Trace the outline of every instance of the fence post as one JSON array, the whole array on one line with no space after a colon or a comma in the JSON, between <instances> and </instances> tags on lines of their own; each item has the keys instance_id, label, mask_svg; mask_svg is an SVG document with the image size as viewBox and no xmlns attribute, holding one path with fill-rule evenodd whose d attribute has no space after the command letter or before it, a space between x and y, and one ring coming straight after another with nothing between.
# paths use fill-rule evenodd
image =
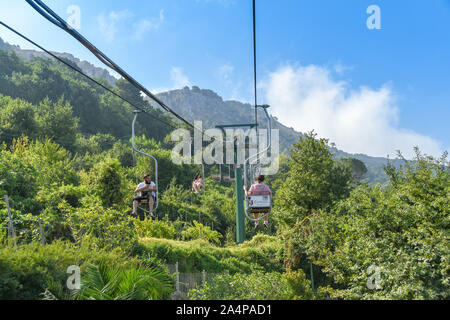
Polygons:
<instances>
[{"instance_id":1,"label":"fence post","mask_svg":"<svg viewBox=\"0 0 450 320\"><path fill-rule=\"evenodd\" d=\"M10 237L12 237L13 241L13 245L16 246L15 233L15 232L13 224L12 217L9 204L9 199L7 195L4 196L8 213L9 219L9 228L8 226Z\"/></svg>"},{"instance_id":2,"label":"fence post","mask_svg":"<svg viewBox=\"0 0 450 320\"><path fill-rule=\"evenodd\" d=\"M41 219L39 217L38 221L39 225L40 235L42 245L45 245L45 236L44 231L42 225Z\"/></svg>"},{"instance_id":3,"label":"fence post","mask_svg":"<svg viewBox=\"0 0 450 320\"><path fill-rule=\"evenodd\" d=\"M176 277L176 292L180 293L178 292L180 292L179 277L178 262L178 260L175 265Z\"/></svg>"}]
</instances>

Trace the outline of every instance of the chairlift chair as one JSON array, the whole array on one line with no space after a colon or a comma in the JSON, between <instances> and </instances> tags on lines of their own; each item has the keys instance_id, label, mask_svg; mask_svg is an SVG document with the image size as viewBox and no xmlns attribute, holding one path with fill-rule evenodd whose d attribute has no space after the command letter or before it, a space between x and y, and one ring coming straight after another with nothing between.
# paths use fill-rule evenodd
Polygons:
<instances>
[{"instance_id":1,"label":"chairlift chair","mask_svg":"<svg viewBox=\"0 0 450 320\"><path fill-rule=\"evenodd\" d=\"M158 199L158 162L156 158L136 148L135 143L135 124L139 113L143 112L139 110L135 110L134 113L135 115L132 124L132 146L134 151L145 156L150 158L154 160L155 170L154 175L156 188L155 195L155 199L154 204L153 213L155 213L158 207L159 202ZM139 209L149 214L149 210L145 209L142 205L146 204L148 209L149 199L140 201ZM151 194L149 194L150 198Z\"/></svg>"}]
</instances>

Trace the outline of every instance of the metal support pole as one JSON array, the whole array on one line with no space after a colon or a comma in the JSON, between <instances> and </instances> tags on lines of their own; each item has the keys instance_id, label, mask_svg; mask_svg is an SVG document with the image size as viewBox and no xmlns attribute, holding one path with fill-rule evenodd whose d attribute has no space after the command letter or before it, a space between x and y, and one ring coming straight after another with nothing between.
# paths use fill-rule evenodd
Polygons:
<instances>
[{"instance_id":1,"label":"metal support pole","mask_svg":"<svg viewBox=\"0 0 450 320\"><path fill-rule=\"evenodd\" d=\"M178 261L177 261L175 266L176 270L175 268L176 274L176 292L179 293L180 291L180 280L178 266Z\"/></svg>"},{"instance_id":2,"label":"metal support pole","mask_svg":"<svg viewBox=\"0 0 450 320\"><path fill-rule=\"evenodd\" d=\"M239 244L243 243L245 240L245 226L244 205L244 195L242 175L242 168L240 164L237 164L237 142L235 140L235 167L236 189L236 243Z\"/></svg>"}]
</instances>

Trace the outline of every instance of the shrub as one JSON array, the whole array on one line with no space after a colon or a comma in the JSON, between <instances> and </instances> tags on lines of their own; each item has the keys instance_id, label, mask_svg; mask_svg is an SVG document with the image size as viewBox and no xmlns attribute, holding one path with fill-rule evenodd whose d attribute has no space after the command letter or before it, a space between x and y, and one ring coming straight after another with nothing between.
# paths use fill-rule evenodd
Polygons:
<instances>
[{"instance_id":1,"label":"shrub","mask_svg":"<svg viewBox=\"0 0 450 320\"><path fill-rule=\"evenodd\" d=\"M239 274L230 275L228 274L218 275L210 281L202 284L199 288L194 289L189 292L189 297L193 300L288 300L293 298L294 294L285 276L280 273L275 273L256 272L249 274Z\"/></svg>"},{"instance_id":2,"label":"shrub","mask_svg":"<svg viewBox=\"0 0 450 320\"><path fill-rule=\"evenodd\" d=\"M72 265L80 266L82 275L86 268L86 263L99 264L102 262L112 266L127 268L131 268L136 262L125 259L122 252L118 250L105 251L96 249L91 246L85 245L78 247L69 242L57 242L43 246L38 243L34 243L12 247L4 247L0 248L0 300L36 300L42 298L41 294L50 286L55 283L64 288L68 277L67 268Z\"/></svg>"},{"instance_id":3,"label":"shrub","mask_svg":"<svg viewBox=\"0 0 450 320\"><path fill-rule=\"evenodd\" d=\"M216 231L210 229L212 228L203 225L194 220L193 224L195 225L189 227L182 233L183 239L187 240L196 239L202 239L212 243L220 244L220 240L222 237L222 235Z\"/></svg>"},{"instance_id":4,"label":"shrub","mask_svg":"<svg viewBox=\"0 0 450 320\"><path fill-rule=\"evenodd\" d=\"M73 293L77 300L155 300L169 297L169 294L173 292L173 279L165 272L161 269L153 267L138 267L126 269L109 266L102 262L99 266L88 264L86 272L83 274L81 282L81 289Z\"/></svg>"},{"instance_id":5,"label":"shrub","mask_svg":"<svg viewBox=\"0 0 450 320\"><path fill-rule=\"evenodd\" d=\"M174 226L166 220L167 221L161 220L156 221L154 220L147 219L143 221L137 220L135 222L136 232L139 237L143 237L152 238L150 237L158 238L171 239L175 239L176 235L176 231Z\"/></svg>"},{"instance_id":6,"label":"shrub","mask_svg":"<svg viewBox=\"0 0 450 320\"><path fill-rule=\"evenodd\" d=\"M284 272L282 252L273 244L256 248L237 246L225 248L220 248L213 245L204 240L196 240L187 242L170 240L149 238L150 239L140 239L139 243L134 247L133 255L140 256L150 256L160 260L167 264L173 264L179 262L179 272L201 272L204 270L211 273L218 273L229 272L231 275L238 272L243 273L249 273L255 270L264 270L268 272Z\"/></svg>"},{"instance_id":7,"label":"shrub","mask_svg":"<svg viewBox=\"0 0 450 320\"><path fill-rule=\"evenodd\" d=\"M91 205L87 208L74 209L66 207L68 214L68 220L73 232L76 241L79 243L86 239L91 239L96 248L103 249L111 249L119 247L126 252L130 252L137 239L133 221L128 218L125 214L114 209L101 207L98 200L94 198L82 199Z\"/></svg>"}]
</instances>

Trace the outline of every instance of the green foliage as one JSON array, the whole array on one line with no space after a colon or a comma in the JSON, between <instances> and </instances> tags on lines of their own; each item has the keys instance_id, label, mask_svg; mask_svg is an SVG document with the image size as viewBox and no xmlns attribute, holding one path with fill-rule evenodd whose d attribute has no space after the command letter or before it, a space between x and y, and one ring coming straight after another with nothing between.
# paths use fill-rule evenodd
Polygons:
<instances>
[{"instance_id":1,"label":"green foliage","mask_svg":"<svg viewBox=\"0 0 450 320\"><path fill-rule=\"evenodd\" d=\"M9 149L3 144L0 148L0 196L8 195L10 199L10 206L24 213L33 213L37 214L42 209L34 198L35 195L38 191L38 169L31 164L31 154L28 148L28 138L22 138L17 140L13 140L13 143Z\"/></svg>"},{"instance_id":2,"label":"green foliage","mask_svg":"<svg viewBox=\"0 0 450 320\"><path fill-rule=\"evenodd\" d=\"M352 179L354 183L356 183L360 182L367 173L368 171L367 167L365 165L361 160L353 158L344 158L340 160L351 168L352 174Z\"/></svg>"},{"instance_id":3,"label":"green foliage","mask_svg":"<svg viewBox=\"0 0 450 320\"><path fill-rule=\"evenodd\" d=\"M17 138L23 135L30 137L35 137L37 133L38 124L35 119L35 108L29 103L20 99L13 99L9 97L5 97L0 94L0 142L4 141L10 144L14 138Z\"/></svg>"},{"instance_id":4,"label":"green foliage","mask_svg":"<svg viewBox=\"0 0 450 320\"><path fill-rule=\"evenodd\" d=\"M146 268L140 267L129 269L125 269L109 266L104 263L97 266L88 263L86 272L82 275L81 289L73 293L77 300L154 300L167 298L173 290L173 281L168 274L158 268Z\"/></svg>"},{"instance_id":5,"label":"green foliage","mask_svg":"<svg viewBox=\"0 0 450 320\"><path fill-rule=\"evenodd\" d=\"M138 237L152 238L175 239L176 235L176 230L173 224L172 224L167 220L156 220L146 219L142 221L138 220L135 221L135 226Z\"/></svg>"},{"instance_id":6,"label":"green foliage","mask_svg":"<svg viewBox=\"0 0 450 320\"><path fill-rule=\"evenodd\" d=\"M134 103L149 110L151 117L140 116L136 127L138 148L156 157L159 165L159 194L158 221L140 221L128 218L135 186L145 173L155 174L153 160L132 152L130 137L130 125L133 118L132 108L116 97L95 86L71 71L43 58L28 62L0 50L0 243L5 247L0 248L0 298L36 299L47 288L46 298L71 298L64 286L66 263L79 264L85 269L90 262L87 290L78 297L95 299L132 298L162 298L169 294L151 280L153 290L142 289L151 281L145 266L152 272L162 264L179 262L180 272L231 273L219 276L193 293L194 298L312 299L328 297L350 299L448 299L450 290L448 233L449 225L449 165L445 154L440 160L417 153L415 161L397 160L388 163L382 176L389 177L389 183L371 187L363 182L378 179L379 160L368 163L363 155L354 155L368 165L339 151L311 132L301 137L288 155L279 155L279 175L266 179L275 195L270 230L254 228L247 222L247 242L234 246L236 197L233 182L217 183L205 177L206 190L196 195L190 191L193 177L201 168L197 165L175 165L171 158L170 127L156 120L173 121L161 111L152 108L128 82L119 80L115 86L105 83ZM6 234L7 216L4 195L9 197L18 244L18 248L7 248L11 243ZM372 290L367 288L368 270L373 265L381 270L381 290ZM145 256L144 270L130 266L122 260L129 253ZM46 247L39 246L40 236L37 219L44 224ZM311 260L313 264L314 281L318 291L311 292L309 279ZM198 95L201 89L183 89L185 94ZM273 228L278 237L269 236ZM59 238L73 243L60 243ZM114 250L110 255L101 250Z\"/></svg>"},{"instance_id":7,"label":"green foliage","mask_svg":"<svg viewBox=\"0 0 450 320\"><path fill-rule=\"evenodd\" d=\"M67 101L66 103L62 97L55 104L46 97L40 104L36 112L36 122L38 126L38 136L41 137L51 138L52 140L57 142L65 148L70 150L72 149L76 139L76 134L78 131L78 118L73 116L72 107Z\"/></svg>"},{"instance_id":8,"label":"green foliage","mask_svg":"<svg viewBox=\"0 0 450 320\"><path fill-rule=\"evenodd\" d=\"M133 252L133 256L145 256L149 254L152 257L160 260L168 264L174 264L178 261L180 272L201 272L204 270L211 273L219 273L228 272L231 274L238 273L250 273L256 270L264 270L268 272L283 272L283 262L284 258L283 253L282 244L275 239L268 237L265 242L258 244L251 242L247 242L240 246L223 248L217 247L204 240L196 240L188 242L158 239L141 239L139 243L135 248Z\"/></svg>"},{"instance_id":9,"label":"green foliage","mask_svg":"<svg viewBox=\"0 0 450 320\"><path fill-rule=\"evenodd\" d=\"M183 238L183 239L188 240L198 239L202 239L212 243L220 244L220 240L222 237L222 235L216 231L210 229L212 228L203 225L194 220L193 225L193 226L188 227L182 234Z\"/></svg>"},{"instance_id":10,"label":"green foliage","mask_svg":"<svg viewBox=\"0 0 450 320\"><path fill-rule=\"evenodd\" d=\"M107 249L120 248L125 252L131 252L132 248L136 241L136 232L132 220L121 212L110 208L105 208L100 205L99 199L95 198L85 198L84 201L90 206L76 209L66 208L69 223L77 243L81 243L86 240L92 241L92 245L96 248L101 249Z\"/></svg>"},{"instance_id":11,"label":"green foliage","mask_svg":"<svg viewBox=\"0 0 450 320\"><path fill-rule=\"evenodd\" d=\"M294 294L291 289L286 278L283 274L277 273L254 272L251 274L237 274L231 275L227 274L217 275L212 281L204 283L201 287L194 289L189 292L189 297L193 300L288 300L293 298Z\"/></svg>"},{"instance_id":12,"label":"green foliage","mask_svg":"<svg viewBox=\"0 0 450 320\"><path fill-rule=\"evenodd\" d=\"M36 120L41 123L47 120L49 127L42 126L45 136L54 138L69 150L74 151L70 148L73 141L74 120L79 119L77 132L87 136L104 133L108 133L119 139L128 138L133 117L131 106L98 86L93 86L91 82L75 72L60 64L48 59L36 59L30 62L24 61L13 52L9 53L0 50L0 94L22 99L36 106L42 104L41 110L36 107L32 108L38 114ZM137 131L161 141L168 135L171 129L165 123L171 123L176 126L172 119L160 110L153 109L127 81L117 81L116 88L101 80L107 86L118 91L129 100L149 110L151 117L143 116L139 119ZM32 138L39 135L34 121L26 122L26 126L20 126L21 121L16 121L8 116L16 124L14 128L22 128L22 131L7 131L6 141L4 135L0 136L1 140L10 142L13 137L18 138L17 133L24 134ZM15 113L24 119L33 119L33 112L25 112L21 114ZM51 101L60 101L63 96L65 103L45 103ZM3 108L3 102L0 100L0 115ZM72 111L65 107L70 104ZM5 130L0 126L0 133ZM164 123L155 119L162 119ZM66 128L65 132L59 129ZM27 106L25 110L31 110ZM65 119L63 115L69 116Z\"/></svg>"},{"instance_id":13,"label":"green foliage","mask_svg":"<svg viewBox=\"0 0 450 320\"><path fill-rule=\"evenodd\" d=\"M65 287L68 275L67 268L72 265L80 266L82 275L86 268L86 263L98 264L102 262L109 265L124 268L131 268L132 262L123 257L123 253L117 250L107 251L97 250L92 247L86 246L79 247L69 243L63 242L56 242L52 244L43 246L38 243L33 243L16 247L0 247L0 300L37 300L42 298L41 294L53 283L57 283L61 287Z\"/></svg>"},{"instance_id":14,"label":"green foliage","mask_svg":"<svg viewBox=\"0 0 450 320\"><path fill-rule=\"evenodd\" d=\"M332 210L323 212L312 219L303 238L303 248L328 275L333 278L335 284L327 287L330 295L347 299L448 299L450 290L450 266L449 262L450 252L448 243L450 175L448 162L443 158L439 159L423 156L417 152L416 159L411 163L405 161L405 167L390 172L392 185L383 191L379 186L371 187L363 184L353 191L348 199L342 201ZM370 265L379 268L381 280L379 290L368 289L367 283L369 276L375 271L368 272Z\"/></svg>"},{"instance_id":15,"label":"green foliage","mask_svg":"<svg viewBox=\"0 0 450 320\"><path fill-rule=\"evenodd\" d=\"M96 163L90 171L88 175L85 174L83 183L90 186L103 205L109 207L115 204L121 204L126 192L126 187L123 182L124 173L119 161L117 159L107 158L100 162Z\"/></svg>"},{"instance_id":16,"label":"green foliage","mask_svg":"<svg viewBox=\"0 0 450 320\"><path fill-rule=\"evenodd\" d=\"M287 177L277 193L274 201L275 205L274 212L280 222L284 225L288 227L301 221L315 210L329 208L336 201L346 197L349 192L349 183L351 176L349 168L334 162L327 145L327 140L323 139L317 140L315 135L312 131L303 137L300 137L299 142L294 145L290 153L289 162L290 171Z\"/></svg>"}]
</instances>

